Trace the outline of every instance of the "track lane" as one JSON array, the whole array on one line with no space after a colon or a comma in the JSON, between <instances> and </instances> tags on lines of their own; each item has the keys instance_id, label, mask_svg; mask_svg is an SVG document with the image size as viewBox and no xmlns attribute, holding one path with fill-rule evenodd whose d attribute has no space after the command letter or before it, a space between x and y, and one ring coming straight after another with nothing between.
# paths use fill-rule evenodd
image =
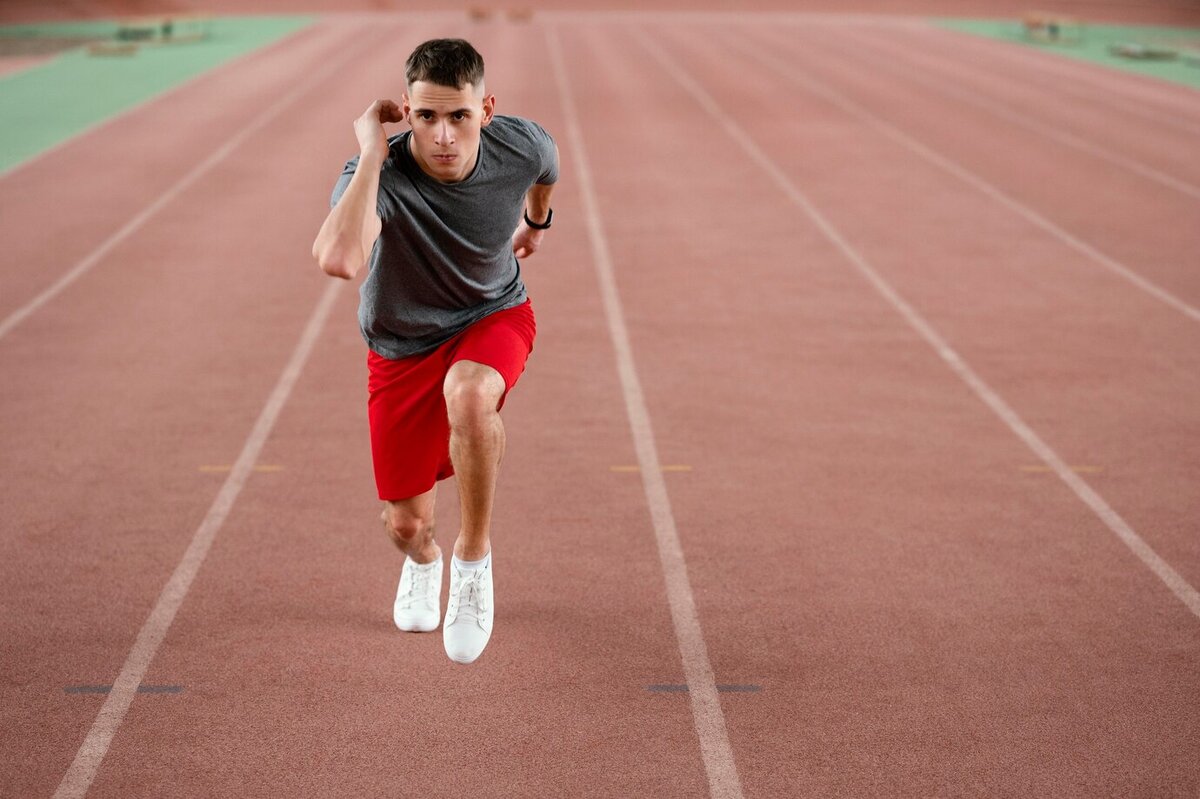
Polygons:
<instances>
[{"instance_id":1,"label":"track lane","mask_svg":"<svg viewBox=\"0 0 1200 799\"><path fill-rule=\"evenodd\" d=\"M1130 293L1070 270L1060 254L1036 241L1012 243L1026 235L1009 220L997 220L1008 236L981 248L980 222L1005 214L934 179L917 183L893 166L878 173L883 180L923 199L921 203L898 205L883 197L873 201L878 209L888 208L900 233L886 240L863 230L860 247L890 275L904 275L898 285L957 343L968 342L968 359L1014 383L1001 389L1037 427L1042 418L1054 425L1066 452L1077 453L1077 464L1111 471L1117 506L1128 509L1135 529L1144 530L1152 545L1196 584L1198 547L1188 532L1195 502L1193 459L1188 453L1197 421L1191 410L1200 386L1194 331L1186 320L1155 315L1150 307L1138 307ZM807 81L805 67L794 60L766 62L780 75ZM958 286L978 286L990 305L982 314L973 298ZM879 148L877 138L856 141L859 148ZM849 230L859 223L854 216L837 220ZM1153 500L1157 489L1168 492L1172 500ZM956 217L967 206L975 209L971 215ZM806 83L797 81L797 90L809 94ZM1038 364L1027 362L1031 353L1038 353ZM822 176L836 184L839 174ZM923 232L940 230L933 238Z\"/></svg>"},{"instance_id":2,"label":"track lane","mask_svg":"<svg viewBox=\"0 0 1200 799\"><path fill-rule=\"evenodd\" d=\"M963 36L935 26L913 26L908 28L893 30L894 35L903 38L915 47L952 58L963 59L969 52L971 61L980 65L995 79L1027 87L1032 93L1057 99L1061 106L1077 105L1097 110L1102 124L1113 118L1125 119L1138 125L1140 133L1154 139L1156 135L1171 137L1200 135L1200 122L1184 119L1175 111L1162 109L1131 101L1128 97L1115 93L1111 84L1105 82L1112 72L1096 64L1092 68L1094 82L1072 81L1054 69L1061 64L1061 57L1051 56L1055 60L1047 65L1037 53L1025 54L1019 47L978 47L979 37ZM864 26L862 30L872 30L871 26Z\"/></svg>"},{"instance_id":3,"label":"track lane","mask_svg":"<svg viewBox=\"0 0 1200 799\"><path fill-rule=\"evenodd\" d=\"M50 158L36 161L0 181L0 201L6 209L0 220L0 237L4 238L11 267L0 276L0 319L7 331L10 318L71 270L85 262L145 209L166 194L196 166L249 124L267 108L297 87L295 76L315 72L369 28L361 22L323 21L289 39L287 47L268 47L224 68L218 69L113 120L101 130L69 140ZM277 134L298 122L294 117L275 126Z\"/></svg>"},{"instance_id":4,"label":"track lane","mask_svg":"<svg viewBox=\"0 0 1200 799\"><path fill-rule=\"evenodd\" d=\"M489 84L498 94L500 111L532 115L557 134L564 158L564 183L554 197L557 224L543 251L523 266L539 316L539 337L529 370L504 410L509 439L495 520L498 620L494 638L481 660L466 669L446 660L439 635L404 635L393 630L389 610L401 561L378 526L366 433L364 347L356 327L352 291L341 296L327 337L319 345L262 458L285 469L250 481L151 670L149 680L183 682L190 692L173 705L136 700L95 787L97 796L125 794L141 785L193 795L257 792L291 795L431 795L582 796L703 794L705 782L689 711L665 705L645 686L678 680L680 672L645 503L635 479L609 469L634 460L595 284L558 99L537 77L550 69L537 27L485 24L465 30L489 60ZM389 94L411 45L406 34L356 79L356 92ZM348 91L321 101L321 116L341 137L361 102ZM321 181L295 197L324 199L343 157L344 146L320 149ZM448 551L457 523L453 482L442 484L438 502L441 545Z\"/></svg>"},{"instance_id":5,"label":"track lane","mask_svg":"<svg viewBox=\"0 0 1200 799\"><path fill-rule=\"evenodd\" d=\"M591 41L587 73L596 98L633 87L666 117L641 124L591 106L589 130L607 133L600 177L624 283L647 293L630 311L639 353L646 353L654 413L671 444L663 459L694 466L667 479L679 506L708 629L724 644L717 679L765 684L768 711L756 696L723 695L727 712L742 725L737 756L763 788L825 787L858 795L894 790L894 768L920 788L994 786L998 759L1032 789L1053 785L1054 773L1085 762L1084 780L1119 779L1089 759L1091 747L1115 744L1117 758L1140 759L1119 784L1130 792L1160 787L1176 753L1075 723L1091 717L1070 702L1119 701L1118 689L1194 652L1187 638L1148 640L1139 608L1126 608L1086 629L1060 629L1053 613L1107 597L1089 576L1082 599L1074 576L1094 567L1097 552L1072 541L1055 550L1070 575L1061 585L1063 566L1041 562L1017 582L978 554L981 547L1013 569L1025 562L1027 539L1006 542L996 520L1053 540L1063 531L1018 502L1061 500L1042 480L996 498L993 474L1011 467L1012 446L959 397L946 397L944 371L834 267L830 251L799 276L771 262L821 249L820 238L765 214L760 194L728 192L750 178L709 139L681 152L659 122L706 131L712 124L685 112L679 99L643 86L654 65L644 58L613 66L619 45L576 30L574 42ZM188 686L183 697L138 698L95 795L122 795L146 789L242 794L248 784L283 793L369 792L404 785L427 790L582 795L700 793L704 784L684 697L629 690L630 683L679 681L661 597L603 592L615 574L642 590L658 578L635 475L608 472L594 491L580 487L618 458L633 462L609 370L579 370L580 351L590 366L608 356L583 238L558 237L527 273L539 307L542 335L530 370L505 413L514 443L503 479L513 503L497 526L522 530L533 510L557 529L508 541L525 563L554 562L557 572L520 585L513 566L501 578L514 595L510 650L500 649L485 682L508 679L513 706L491 718L472 715L496 694L451 672L424 698L404 693L404 681L447 667L436 637L398 667L395 638L381 640L395 570L378 568L388 549L374 525L360 393L344 390L364 376L349 291L336 312L349 322L319 349L264 458L285 470L255 476L147 682ZM798 528L785 505L798 495L832 511L784 542L758 533ZM1135 733L1163 721L1157 710L1173 697L1152 684L1143 710L1125 708ZM936 536L923 512L896 519L896 503L939 498L941 490L963 494L935 511ZM223 323L227 339L252 344L241 318L265 311L245 296ZM746 252L760 259L737 270L777 288L766 304L751 282L723 274ZM328 174L290 175L289 194L328 193ZM582 617L565 599L599 582L600 610ZM1161 730L1170 742L1195 740L1195 726L1171 712ZM530 665L528 653L545 647L548 634L570 641L554 662ZM655 182L628 162L684 160ZM749 425L740 411L748 395L776 413ZM481 770L446 768L446 751L485 761ZM414 754L395 745L415 724L426 746ZM232 379L214 408L227 408L248 388ZM794 360L799 346L806 369L781 376L770 367ZM572 268L540 276L557 247ZM550 99L532 114L562 130ZM1055 743L1065 762L1039 760L1041 742ZM847 545L847 532L874 549L867 560ZM868 445L879 446L869 463L842 455ZM536 63L519 83L537 86L547 65ZM305 263L308 255L281 249L264 256ZM1123 562L1108 587L1118 593L1130 577ZM1064 672L1092 681L1059 692ZM1115 643L1144 644L1142 664ZM280 295L279 315L303 308L307 295L290 304ZM918 374L934 388L896 391ZM1000 704L999 715L979 711L980 694ZM291 164L334 146L331 134ZM790 340L798 316L820 320ZM447 696L459 697L459 713L446 725ZM517 474L540 475L537 486L511 485ZM976 426L992 439L953 440ZM442 495L443 539L454 520ZM209 265L239 253L234 240ZM596 531L595 507L613 508ZM960 597L955 609L937 602L944 593ZM346 529L365 544L347 552ZM318 223L323 205L294 229ZM749 547L730 552L730 531ZM629 199L643 192L655 201L639 207ZM566 198L563 219L582 218ZM679 281L680 260L697 279ZM1020 716L1034 706L1050 720ZM1033 728L1028 743L1008 737ZM939 566L927 582L912 575ZM731 309L736 296L754 312ZM683 195L697 204L670 208Z\"/></svg>"},{"instance_id":6,"label":"track lane","mask_svg":"<svg viewBox=\"0 0 1200 799\"><path fill-rule=\"evenodd\" d=\"M277 176L272 189L286 195L313 173L303 162L309 147L322 146L320 134L299 134L280 149L276 132L264 130L122 247L121 270L93 271L84 290L67 294L28 324L29 336L0 349L4 371L21 379L5 383L3 437L10 444L2 499L7 512L2 562L5 602L23 612L5 616L3 634L21 658L5 663L5 748L14 754L2 776L5 793L48 794L57 785L104 697L63 693L66 687L112 683L136 632L222 480L199 469L229 463L257 414L318 294L310 282L299 280L296 263L308 263L307 245L298 247L299 221L283 212L263 212L259 165L282 153L291 155L290 168ZM257 333L236 328L238 319L253 320ZM255 239L254 258L247 264L245 239ZM197 235L198 230L223 232L217 237Z\"/></svg>"},{"instance_id":7,"label":"track lane","mask_svg":"<svg viewBox=\"0 0 1200 799\"><path fill-rule=\"evenodd\" d=\"M959 39L987 52L995 53L999 57L1036 66L1079 86L1106 91L1119 96L1127 102L1156 111L1162 111L1183 116L1188 126L1200 124L1200 111L1196 107L1196 90L1187 86L1116 68L1107 68L1101 65L1068 57L1058 54L950 29L929 26L929 30L947 38Z\"/></svg>"},{"instance_id":8,"label":"track lane","mask_svg":"<svg viewBox=\"0 0 1200 799\"><path fill-rule=\"evenodd\" d=\"M943 168L959 175L1072 248L1088 256L1098 267L1128 275L1130 281L1200 322L1200 281L1190 267L1191 253L1200 247L1200 233L1190 221L1195 217L1194 200L1182 200L1113 165L1106 164L1059 144L1048 148L1023 146L1031 137L1023 131L1013 131L1008 145L991 146L1004 129L982 114L925 94L908 93L885 78L813 56L812 52L829 55L823 42L806 38L792 40L763 32L754 39L767 53L793 52L804 69L846 100L858 104L894 130L889 135L896 139L909 138L908 149L930 151L922 155L929 161L944 160ZM1098 186L1095 192L1082 193L1076 188L1082 179Z\"/></svg>"},{"instance_id":9,"label":"track lane","mask_svg":"<svg viewBox=\"0 0 1200 799\"><path fill-rule=\"evenodd\" d=\"M1027 128L1047 140L1058 142L1121 166L1167 189L1179 191L1179 200L1200 197L1200 158L1196 154L1196 134L1141 120L1137 115L1120 113L1098 95L1079 103L1062 94L1060 82L1047 81L1045 76L1032 73L1023 76L1023 83L993 69L979 69L977 51L964 47L945 55L929 51L928 39L915 37L911 29L886 37L861 26L840 28L839 40L853 44L838 51L877 70L885 61L894 73L919 85L923 90L940 93L977 108L1008 125Z\"/></svg>"},{"instance_id":10,"label":"track lane","mask_svg":"<svg viewBox=\"0 0 1200 799\"><path fill-rule=\"evenodd\" d=\"M714 472L746 476L731 487L716 476L680 500L680 525L693 532L692 548L718 547L722 530L739 529L737 556L712 565L688 552L699 585L718 585L742 612L701 613L711 641L742 644L714 648L714 667L765 671L771 706L725 706L748 795L810 792L823 795L957 792L1079 795L1101 791L1185 791L1195 783L1190 746L1197 722L1177 704L1197 676L1186 653L1195 651L1194 618L1069 491L1018 471L1028 452L948 371L926 344L910 338L891 309L881 308L823 247L800 242L774 253L810 291L753 293L766 279L747 280L745 300L718 269L691 266L720 288L692 288L672 300L665 273L642 283L645 308L687 307L690 319L720 317L757 302L735 349L746 361L725 381L713 373L708 395L692 404L651 385L651 408L667 440L698 429L722 442L694 449L722 457ZM866 149L846 121L780 83L743 81L762 70L696 30L676 35L656 26L654 42L713 92L734 121L745 124L788 174L804 164L803 186L819 183L818 205L842 220L858 218L875 228L870 237L893 246L901 228L877 210L904 204L894 192L895 156ZM697 227L743 240L738 206L751 204L790 236L808 227L754 187L759 173L715 130L703 168L714 172L735 158L747 185L721 206L726 219L697 219ZM653 107L672 109L674 129L711 130L715 120L666 97ZM693 325L692 346L705 353L732 348L729 342ZM656 84L660 75L627 47L612 55ZM790 311L792 322L771 327L755 322L776 307ZM741 116L740 111L783 103L789 114ZM736 399L758 387L753 417ZM757 348L777 353L774 361L748 363ZM649 360L652 375L671 374L664 361ZM961 308L987 291L950 297ZM852 173L843 167L852 152L859 167ZM916 231L927 240L939 226Z\"/></svg>"}]
</instances>

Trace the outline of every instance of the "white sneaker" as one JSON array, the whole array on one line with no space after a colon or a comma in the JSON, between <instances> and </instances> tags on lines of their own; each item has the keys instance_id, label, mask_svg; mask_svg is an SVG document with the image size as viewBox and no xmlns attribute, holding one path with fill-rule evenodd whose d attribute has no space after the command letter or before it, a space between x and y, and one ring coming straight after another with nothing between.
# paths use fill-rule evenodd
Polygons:
<instances>
[{"instance_id":1,"label":"white sneaker","mask_svg":"<svg viewBox=\"0 0 1200 799\"><path fill-rule=\"evenodd\" d=\"M428 564L419 564L406 556L394 605L393 617L396 625L402 631L430 632L437 628L440 616L440 591L443 572L443 561L440 553L436 560Z\"/></svg>"},{"instance_id":2,"label":"white sneaker","mask_svg":"<svg viewBox=\"0 0 1200 799\"><path fill-rule=\"evenodd\" d=\"M449 658L458 663L469 664L478 658L489 641L493 624L493 588L491 559L484 569L470 570L461 570L455 567L452 560L450 591L443 632L445 650Z\"/></svg>"}]
</instances>

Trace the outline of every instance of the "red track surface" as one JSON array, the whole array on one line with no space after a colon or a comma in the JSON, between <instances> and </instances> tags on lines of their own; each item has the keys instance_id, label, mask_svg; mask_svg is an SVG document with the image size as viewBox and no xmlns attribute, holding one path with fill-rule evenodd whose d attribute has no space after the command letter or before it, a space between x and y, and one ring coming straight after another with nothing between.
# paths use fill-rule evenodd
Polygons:
<instances>
[{"instance_id":1,"label":"red track surface","mask_svg":"<svg viewBox=\"0 0 1200 799\"><path fill-rule=\"evenodd\" d=\"M250 14L343 11L386 11L447 10L451 8L491 9L498 12L513 8L564 11L622 10L627 11L675 11L698 10L737 12L756 11L860 13L1016 18L1031 9L1028 0L686 0L538 0L534 2L515 2L511 0L474 0L451 5L430 0L327 0L70 0L66 3L43 0L7 0L0 8L0 22L15 22L170 13ZM1200 23L1200 10L1192 0L1055 0L1052 10L1089 20L1188 25Z\"/></svg>"},{"instance_id":2,"label":"red track surface","mask_svg":"<svg viewBox=\"0 0 1200 799\"><path fill-rule=\"evenodd\" d=\"M580 166L586 157L659 455L665 478L715 683L761 687L719 697L743 796L1195 796L1200 786L1200 620L959 379L726 130L622 24L561 20L556 26L587 152L574 147L541 22L522 24L335 19L139 109L0 180L7 267L0 276L0 317L27 304L255 118L354 42L367 43L1 340L3 469L3 764L0 795L47 796L63 779L105 698L63 689L114 682L146 618L226 477L200 468L234 462L326 284L307 255L333 180L354 145L349 123L373 97L393 95L410 47L428 35L469 34L485 55L501 111L534 116L556 134L565 159L553 233L524 271L540 318L538 348L504 415L510 436L495 522L498 621L488 652L470 668L447 662L438 636L396 633L388 616L400 562L377 524L366 437L364 348L354 323L355 291L345 286L253 473L232 509L142 682L183 691L134 697L90 788L93 796L706 796L710 791L688 694L647 689L686 682L649 513L637 463L596 274ZM1045 71L1042 58L928 29L809 24L669 26L657 21L647 31L774 166L991 387L1191 585L1200 585L1200 325L832 101L744 54L747 43L924 145L1194 308L1199 306L1197 200L922 87L931 68L861 48L866 38L915 45L965 68L945 81L1197 185L1194 135L1153 116L1200 125L1196 92L1123 78L1129 114L1110 115L1111 95L1074 74L1109 75L1080 65ZM455 535L454 490L441 492L442 545Z\"/></svg>"},{"instance_id":3,"label":"red track surface","mask_svg":"<svg viewBox=\"0 0 1200 799\"><path fill-rule=\"evenodd\" d=\"M50 59L53 56L41 55L33 55L31 56L6 56L0 57L0 77L11 75L40 64Z\"/></svg>"}]
</instances>

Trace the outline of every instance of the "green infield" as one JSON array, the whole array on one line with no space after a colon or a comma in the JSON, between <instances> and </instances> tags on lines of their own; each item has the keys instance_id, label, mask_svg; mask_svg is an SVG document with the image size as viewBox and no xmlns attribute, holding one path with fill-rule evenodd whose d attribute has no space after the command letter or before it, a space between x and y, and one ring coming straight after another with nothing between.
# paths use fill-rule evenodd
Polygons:
<instances>
[{"instance_id":1,"label":"green infield","mask_svg":"<svg viewBox=\"0 0 1200 799\"><path fill-rule=\"evenodd\" d=\"M315 16L276 16L270 17L216 18L200 21L184 18L173 21L173 38L168 41L136 38L147 31L124 30L114 21L78 22L0 27L0 53L17 54L59 52L51 60L0 78L0 117L5 123L0 129L0 174L69 138L231 60L268 45L315 22Z\"/></svg>"},{"instance_id":2,"label":"green infield","mask_svg":"<svg viewBox=\"0 0 1200 799\"><path fill-rule=\"evenodd\" d=\"M1097 63L1116 69L1151 76L1200 89L1200 28L1142 26L1122 26L1082 23L1075 41L1073 31L1067 40L1057 42L1031 38L1021 20L937 19L936 24L952 29L990 38L1008 41L1071 58ZM1124 46L1177 54L1170 59L1132 58L1116 55L1112 48Z\"/></svg>"}]
</instances>

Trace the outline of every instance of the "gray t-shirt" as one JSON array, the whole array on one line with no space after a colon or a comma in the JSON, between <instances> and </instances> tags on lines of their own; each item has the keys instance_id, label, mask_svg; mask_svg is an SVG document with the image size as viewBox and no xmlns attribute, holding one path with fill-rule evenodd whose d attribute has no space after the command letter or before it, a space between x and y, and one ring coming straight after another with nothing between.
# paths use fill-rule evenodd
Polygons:
<instances>
[{"instance_id":1,"label":"gray t-shirt","mask_svg":"<svg viewBox=\"0 0 1200 799\"><path fill-rule=\"evenodd\" d=\"M377 207L383 228L369 259L367 277L360 290L359 324L369 348L387 358L396 359L432 350L484 316L524 303L527 296L510 240L523 215L525 194L534 183L551 184L558 179L558 164L553 138L538 124L520 117L497 116L482 130L478 159L472 173L459 183L443 184L423 172L408 150L409 130L389 138L389 156L381 168ZM357 156L348 161L332 192L331 207L341 198L359 162Z\"/></svg>"}]
</instances>

